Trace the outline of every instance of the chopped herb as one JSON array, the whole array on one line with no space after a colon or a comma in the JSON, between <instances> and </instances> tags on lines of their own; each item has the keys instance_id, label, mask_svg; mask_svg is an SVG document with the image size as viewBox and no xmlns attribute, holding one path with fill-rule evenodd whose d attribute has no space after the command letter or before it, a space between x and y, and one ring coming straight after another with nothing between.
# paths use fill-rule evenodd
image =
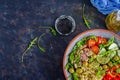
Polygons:
<instances>
[{"instance_id":1,"label":"chopped herb","mask_svg":"<svg viewBox=\"0 0 120 80\"><path fill-rule=\"evenodd\" d=\"M37 45L40 50L40 51L45 52L45 48L41 47L39 42L41 38L41 37L45 35L45 33L41 34L43 35L40 35L37 41Z\"/></svg>"},{"instance_id":2,"label":"chopped herb","mask_svg":"<svg viewBox=\"0 0 120 80\"><path fill-rule=\"evenodd\" d=\"M85 18L84 11L85 3L83 6L83 12L82 10L83 13L82 14L84 22L88 29L90 29L90 25L87 19Z\"/></svg>"},{"instance_id":3,"label":"chopped herb","mask_svg":"<svg viewBox=\"0 0 120 80\"><path fill-rule=\"evenodd\" d=\"M57 35L57 33L55 29L51 27L47 26L41 27L41 26L38 28L46 28L50 29L51 33L55 36Z\"/></svg>"},{"instance_id":4,"label":"chopped herb","mask_svg":"<svg viewBox=\"0 0 120 80\"><path fill-rule=\"evenodd\" d=\"M23 62L24 58L24 56L27 52L28 51L32 48L30 47L33 47L36 43L38 39L38 37L35 37L29 44L27 48L25 50L22 55L22 57L21 61Z\"/></svg>"}]
</instances>

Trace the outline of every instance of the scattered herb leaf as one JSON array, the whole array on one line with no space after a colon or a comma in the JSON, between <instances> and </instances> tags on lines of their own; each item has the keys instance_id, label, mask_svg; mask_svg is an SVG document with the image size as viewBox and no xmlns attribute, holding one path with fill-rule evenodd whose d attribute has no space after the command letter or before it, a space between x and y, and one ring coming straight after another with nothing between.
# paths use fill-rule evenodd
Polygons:
<instances>
[{"instance_id":1,"label":"scattered herb leaf","mask_svg":"<svg viewBox=\"0 0 120 80\"><path fill-rule=\"evenodd\" d=\"M57 33L55 29L51 27L47 26L41 27L41 26L38 28L46 28L50 29L51 33L55 36L57 35Z\"/></svg>"},{"instance_id":2,"label":"scattered herb leaf","mask_svg":"<svg viewBox=\"0 0 120 80\"><path fill-rule=\"evenodd\" d=\"M40 50L40 51L45 52L46 52L45 49L46 48L41 47L39 42L41 38L41 37L45 35L45 33L41 34L43 35L40 35L37 41L37 45Z\"/></svg>"},{"instance_id":3,"label":"scattered herb leaf","mask_svg":"<svg viewBox=\"0 0 120 80\"><path fill-rule=\"evenodd\" d=\"M90 25L88 21L85 17L84 12L85 4L84 4L82 9L83 11L82 10L83 13L82 14L84 22L88 29L90 29Z\"/></svg>"},{"instance_id":4,"label":"scattered herb leaf","mask_svg":"<svg viewBox=\"0 0 120 80\"><path fill-rule=\"evenodd\" d=\"M24 56L27 52L28 51L32 48L30 47L33 47L36 43L38 39L38 37L35 37L29 44L27 48L25 50L22 55L22 57L21 61L23 62L24 58Z\"/></svg>"}]
</instances>

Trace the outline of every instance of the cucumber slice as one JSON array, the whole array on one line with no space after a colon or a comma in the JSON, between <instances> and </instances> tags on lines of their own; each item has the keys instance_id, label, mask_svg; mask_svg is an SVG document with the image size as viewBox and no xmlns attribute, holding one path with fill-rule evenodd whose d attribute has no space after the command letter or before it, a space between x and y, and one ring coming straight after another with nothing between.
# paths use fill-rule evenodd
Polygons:
<instances>
[{"instance_id":1,"label":"cucumber slice","mask_svg":"<svg viewBox=\"0 0 120 80\"><path fill-rule=\"evenodd\" d=\"M119 49L117 44L116 43L112 43L109 47L108 49L111 50L118 50Z\"/></svg>"},{"instance_id":2,"label":"cucumber slice","mask_svg":"<svg viewBox=\"0 0 120 80\"><path fill-rule=\"evenodd\" d=\"M103 56L99 55L97 57L97 61L101 64L107 64L110 60L110 58L108 57Z\"/></svg>"},{"instance_id":3,"label":"cucumber slice","mask_svg":"<svg viewBox=\"0 0 120 80\"><path fill-rule=\"evenodd\" d=\"M98 54L100 54L107 51L106 50L105 48L104 48L102 48Z\"/></svg>"},{"instance_id":4,"label":"cucumber slice","mask_svg":"<svg viewBox=\"0 0 120 80\"><path fill-rule=\"evenodd\" d=\"M114 49L114 51L108 51L108 55L109 53L108 57L113 58L116 54L117 53Z\"/></svg>"},{"instance_id":5,"label":"cucumber slice","mask_svg":"<svg viewBox=\"0 0 120 80\"><path fill-rule=\"evenodd\" d=\"M120 50L117 50L117 53L120 58Z\"/></svg>"}]
</instances>

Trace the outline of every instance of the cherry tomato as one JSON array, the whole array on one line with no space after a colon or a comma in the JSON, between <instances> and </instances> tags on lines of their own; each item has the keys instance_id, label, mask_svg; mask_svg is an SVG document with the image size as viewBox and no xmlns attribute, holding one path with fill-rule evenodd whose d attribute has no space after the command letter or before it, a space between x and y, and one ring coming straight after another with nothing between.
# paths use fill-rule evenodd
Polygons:
<instances>
[{"instance_id":1,"label":"cherry tomato","mask_svg":"<svg viewBox=\"0 0 120 80\"><path fill-rule=\"evenodd\" d=\"M112 79L114 80L120 80L120 78L119 77L115 77L115 78Z\"/></svg>"},{"instance_id":2,"label":"cherry tomato","mask_svg":"<svg viewBox=\"0 0 120 80\"><path fill-rule=\"evenodd\" d=\"M113 80L120 80L120 73L117 73L116 70L119 66L120 68L120 65L116 65L118 66L113 66L112 68L107 71L107 73L103 78L103 80L109 80L108 77L110 77L111 75L112 79ZM108 75L109 73L109 76Z\"/></svg>"},{"instance_id":3,"label":"cherry tomato","mask_svg":"<svg viewBox=\"0 0 120 80\"><path fill-rule=\"evenodd\" d=\"M97 40L96 44L98 45L102 43L102 39L101 36L97 36Z\"/></svg>"},{"instance_id":4,"label":"cherry tomato","mask_svg":"<svg viewBox=\"0 0 120 80\"><path fill-rule=\"evenodd\" d=\"M107 43L107 39L103 37L99 36L97 36L97 42L96 43L97 45L102 44L106 44Z\"/></svg>"},{"instance_id":5,"label":"cherry tomato","mask_svg":"<svg viewBox=\"0 0 120 80\"><path fill-rule=\"evenodd\" d=\"M120 73L118 73L117 76L118 77L120 78Z\"/></svg>"},{"instance_id":6,"label":"cherry tomato","mask_svg":"<svg viewBox=\"0 0 120 80\"><path fill-rule=\"evenodd\" d=\"M102 80L113 80L113 78L111 74L106 74L103 78Z\"/></svg>"},{"instance_id":7,"label":"cherry tomato","mask_svg":"<svg viewBox=\"0 0 120 80\"><path fill-rule=\"evenodd\" d=\"M99 47L95 45L96 46L92 46L91 49L96 55L99 51Z\"/></svg>"},{"instance_id":8,"label":"cherry tomato","mask_svg":"<svg viewBox=\"0 0 120 80\"><path fill-rule=\"evenodd\" d=\"M88 47L91 47L95 45L96 44L96 40L94 39L89 39L87 42Z\"/></svg>"},{"instance_id":9,"label":"cherry tomato","mask_svg":"<svg viewBox=\"0 0 120 80\"><path fill-rule=\"evenodd\" d=\"M112 67L112 68L108 70L108 72L112 71L116 71L117 67L115 66Z\"/></svg>"},{"instance_id":10,"label":"cherry tomato","mask_svg":"<svg viewBox=\"0 0 120 80\"><path fill-rule=\"evenodd\" d=\"M107 39L103 37L102 38L101 43L104 44L108 43L107 42Z\"/></svg>"}]
</instances>

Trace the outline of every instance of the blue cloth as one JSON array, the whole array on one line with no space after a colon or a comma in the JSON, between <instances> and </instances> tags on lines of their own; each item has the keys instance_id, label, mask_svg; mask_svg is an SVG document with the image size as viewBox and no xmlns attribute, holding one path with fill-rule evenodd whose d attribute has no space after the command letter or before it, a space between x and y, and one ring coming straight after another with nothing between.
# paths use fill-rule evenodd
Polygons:
<instances>
[{"instance_id":1,"label":"blue cloth","mask_svg":"<svg viewBox=\"0 0 120 80\"><path fill-rule=\"evenodd\" d=\"M106 14L110 14L112 12L120 9L120 0L90 0L94 7L96 7L98 10L99 11L103 14L106 15Z\"/></svg>"}]
</instances>

